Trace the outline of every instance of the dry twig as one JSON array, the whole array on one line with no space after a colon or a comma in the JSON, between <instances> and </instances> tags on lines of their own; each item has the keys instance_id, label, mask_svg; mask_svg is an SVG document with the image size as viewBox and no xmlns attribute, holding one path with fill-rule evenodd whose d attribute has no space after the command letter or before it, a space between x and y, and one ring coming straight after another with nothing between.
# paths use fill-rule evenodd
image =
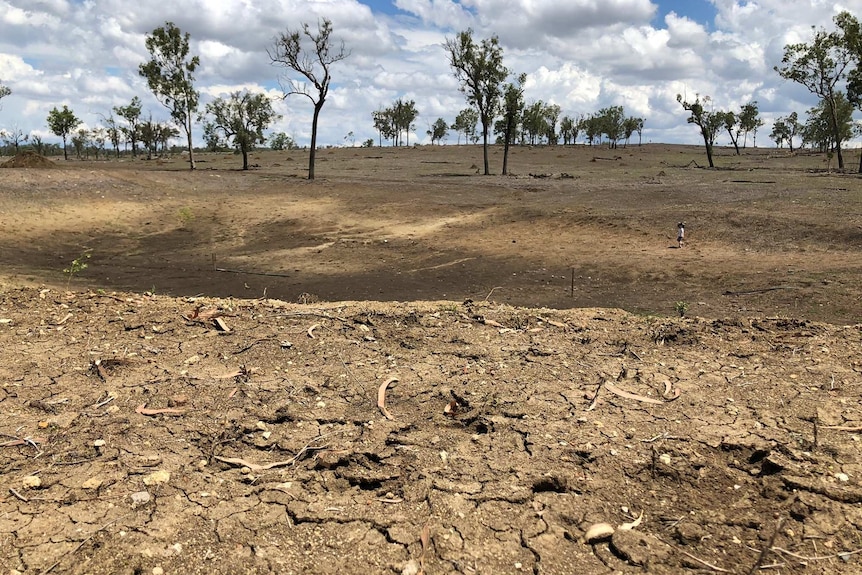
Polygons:
<instances>
[{"instance_id":1,"label":"dry twig","mask_svg":"<svg viewBox=\"0 0 862 575\"><path fill-rule=\"evenodd\" d=\"M394 377L390 377L381 384L378 390L377 401L377 405L385 417L390 420L395 420L394 416L389 412L385 405L385 396L387 388L390 384L398 381L398 378Z\"/></svg>"}]
</instances>

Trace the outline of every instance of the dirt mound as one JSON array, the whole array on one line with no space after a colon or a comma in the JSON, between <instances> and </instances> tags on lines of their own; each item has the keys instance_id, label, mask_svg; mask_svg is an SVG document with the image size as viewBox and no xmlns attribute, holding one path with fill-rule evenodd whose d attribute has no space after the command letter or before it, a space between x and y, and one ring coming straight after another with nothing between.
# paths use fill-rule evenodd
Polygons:
<instances>
[{"instance_id":1,"label":"dirt mound","mask_svg":"<svg viewBox=\"0 0 862 575\"><path fill-rule=\"evenodd\" d=\"M756 570L759 566L787 564L785 573L861 573L858 530L862 525L859 446L862 326L841 327L781 318L721 320L641 317L610 309L548 310L469 302L288 304L272 300L185 298L27 289L0 292L0 561L4 572L125 573L419 573L651 573L661 575Z\"/></svg>"},{"instance_id":2,"label":"dirt mound","mask_svg":"<svg viewBox=\"0 0 862 575\"><path fill-rule=\"evenodd\" d=\"M31 151L27 151L18 154L9 160L0 165L3 168L57 168L56 164L52 161L37 153Z\"/></svg>"}]
</instances>

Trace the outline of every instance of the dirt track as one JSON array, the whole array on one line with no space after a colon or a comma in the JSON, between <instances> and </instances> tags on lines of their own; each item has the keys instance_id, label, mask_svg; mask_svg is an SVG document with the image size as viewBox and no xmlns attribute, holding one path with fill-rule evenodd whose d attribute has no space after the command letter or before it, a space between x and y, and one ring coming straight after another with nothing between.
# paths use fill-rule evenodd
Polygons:
<instances>
[{"instance_id":1,"label":"dirt track","mask_svg":"<svg viewBox=\"0 0 862 575\"><path fill-rule=\"evenodd\" d=\"M859 322L859 183L850 176L819 174L797 164L760 171L766 156L742 158L751 165L724 172L685 168L673 149L615 162L610 172L581 156L576 179L529 177L548 171L547 156L523 150L521 177L483 179L471 174L470 159L442 156L406 177L384 163L371 176L347 157L314 185L295 179L299 158L246 175L222 169L186 172L124 166L41 170L1 170L0 221L5 272L0 297L0 567L2 573L537 573L861 573L862 326ZM692 229L691 245L677 251L667 237L681 211ZM91 266L69 279L60 271L88 248ZM605 521L616 531L611 538L585 542L587 529ZM286 277L213 271L212 253L219 268L290 275ZM678 300L687 304L687 317L670 317ZM570 269L577 270L572 299Z\"/></svg>"}]
</instances>

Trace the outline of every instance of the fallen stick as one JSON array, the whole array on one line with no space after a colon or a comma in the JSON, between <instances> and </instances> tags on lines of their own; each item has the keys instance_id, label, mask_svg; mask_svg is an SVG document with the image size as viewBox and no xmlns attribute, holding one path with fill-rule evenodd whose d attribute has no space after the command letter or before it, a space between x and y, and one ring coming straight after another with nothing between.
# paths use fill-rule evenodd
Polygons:
<instances>
[{"instance_id":1,"label":"fallen stick","mask_svg":"<svg viewBox=\"0 0 862 575\"><path fill-rule=\"evenodd\" d=\"M37 437L35 438L29 437L22 439L16 439L2 443L0 443L0 447L9 447L25 445L32 445L40 443L44 443L45 438Z\"/></svg>"},{"instance_id":2,"label":"fallen stick","mask_svg":"<svg viewBox=\"0 0 862 575\"><path fill-rule=\"evenodd\" d=\"M219 272L239 274L252 275L266 276L275 277L293 277L288 274L277 273L269 272L259 272L239 270L228 269L222 268L215 268L215 271Z\"/></svg>"},{"instance_id":3,"label":"fallen stick","mask_svg":"<svg viewBox=\"0 0 862 575\"><path fill-rule=\"evenodd\" d=\"M820 429L824 429L841 431L852 432L862 432L862 426L849 427L847 426L820 426Z\"/></svg>"},{"instance_id":4,"label":"fallen stick","mask_svg":"<svg viewBox=\"0 0 862 575\"><path fill-rule=\"evenodd\" d=\"M307 330L307 334L309 338L313 339L316 337L312 334L316 328L320 327L320 324L314 324Z\"/></svg>"},{"instance_id":5,"label":"fallen stick","mask_svg":"<svg viewBox=\"0 0 862 575\"><path fill-rule=\"evenodd\" d=\"M338 430L315 437L304 446L291 459L264 464L258 464L250 462L240 458L227 458L219 456L212 456L217 460L231 465L247 467L253 471L263 471L279 467L282 467L294 464L302 455L311 449L324 449L326 446L312 446L313 443L326 437L342 432L344 430Z\"/></svg>"},{"instance_id":6,"label":"fallen stick","mask_svg":"<svg viewBox=\"0 0 862 575\"><path fill-rule=\"evenodd\" d=\"M28 499L22 495L16 490L10 486L9 490L12 495L23 502L29 502L29 499Z\"/></svg>"},{"instance_id":7,"label":"fallen stick","mask_svg":"<svg viewBox=\"0 0 862 575\"><path fill-rule=\"evenodd\" d=\"M600 392L602 388L602 384L600 383L597 387L597 388L591 400L591 402L586 411L592 411L595 407L597 403L599 395Z\"/></svg>"},{"instance_id":8,"label":"fallen stick","mask_svg":"<svg viewBox=\"0 0 862 575\"><path fill-rule=\"evenodd\" d=\"M738 291L725 291L723 295L733 296L744 295L749 295L785 289L799 289L795 286L780 285L782 286L774 286L765 288L748 290Z\"/></svg>"},{"instance_id":9,"label":"fallen stick","mask_svg":"<svg viewBox=\"0 0 862 575\"><path fill-rule=\"evenodd\" d=\"M390 377L390 378L383 382L378 389L377 404L380 409L382 413L387 419L391 420L395 419L393 415L389 412L385 405L385 396L387 388L390 384L398 381L398 378L394 377Z\"/></svg>"},{"instance_id":10,"label":"fallen stick","mask_svg":"<svg viewBox=\"0 0 862 575\"><path fill-rule=\"evenodd\" d=\"M732 572L714 565L703 560L681 549L678 549L681 553L693 560L716 572L723 573L732 573Z\"/></svg>"},{"instance_id":11,"label":"fallen stick","mask_svg":"<svg viewBox=\"0 0 862 575\"><path fill-rule=\"evenodd\" d=\"M152 409L146 409L146 403L145 403L138 406L135 411L139 414L147 416L153 416L162 414L169 415L182 415L186 413L186 410L176 409L172 408Z\"/></svg>"},{"instance_id":12,"label":"fallen stick","mask_svg":"<svg viewBox=\"0 0 862 575\"><path fill-rule=\"evenodd\" d=\"M609 391L621 397L647 403L661 405L665 404L667 402L625 391L618 388L610 382L605 382L604 387Z\"/></svg>"}]
</instances>

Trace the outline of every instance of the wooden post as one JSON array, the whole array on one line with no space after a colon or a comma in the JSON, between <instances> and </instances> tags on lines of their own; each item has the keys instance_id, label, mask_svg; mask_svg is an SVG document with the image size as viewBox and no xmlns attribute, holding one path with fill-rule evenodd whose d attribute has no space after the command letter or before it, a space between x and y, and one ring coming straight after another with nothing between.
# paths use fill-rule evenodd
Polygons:
<instances>
[{"instance_id":1,"label":"wooden post","mask_svg":"<svg viewBox=\"0 0 862 575\"><path fill-rule=\"evenodd\" d=\"M572 268L571 273L571 283L570 298L574 298L575 275L575 272L574 268Z\"/></svg>"}]
</instances>

